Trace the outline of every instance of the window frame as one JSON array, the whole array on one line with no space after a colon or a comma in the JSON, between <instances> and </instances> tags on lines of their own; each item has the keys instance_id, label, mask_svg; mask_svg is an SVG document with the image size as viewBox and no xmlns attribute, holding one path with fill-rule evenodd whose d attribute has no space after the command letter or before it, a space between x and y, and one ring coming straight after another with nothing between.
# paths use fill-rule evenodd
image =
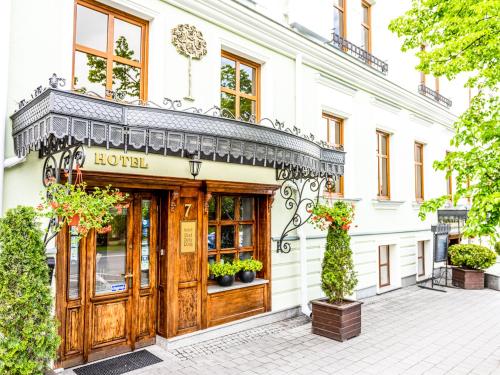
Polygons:
<instances>
[{"instance_id":1,"label":"window frame","mask_svg":"<svg viewBox=\"0 0 500 375\"><path fill-rule=\"evenodd\" d=\"M214 250L207 247L208 252L207 257L214 255L216 256L216 263L220 261L222 255L227 254L234 254L234 259L239 259L240 253L245 253L252 252L252 257L257 260L258 248L258 228L259 222L258 217L258 197L252 195L228 193L213 193L210 199L216 199L216 216L215 220L210 220L209 216L207 216L207 237L208 235L208 228L215 226L216 232L216 245ZM234 220L221 220L221 201L222 197L229 197L236 198L234 209L235 209L235 216ZM230 248L221 248L221 227L226 225L232 225L235 227L234 238L234 247ZM253 216L251 220L240 220L240 208L241 198L253 198ZM252 225L252 246L239 246L239 225ZM208 236L206 240L208 244Z\"/></svg>"},{"instance_id":2,"label":"window frame","mask_svg":"<svg viewBox=\"0 0 500 375\"><path fill-rule=\"evenodd\" d=\"M140 69L140 93L138 99L143 101L147 100L148 55L148 44L149 22L142 19L92 0L75 0L74 7L73 36L72 67L71 89L75 90L74 84L75 72L75 60L76 52L84 53L106 59L106 74L105 97L108 99L112 99L107 90L112 90L113 63L115 62L135 67ZM79 5L104 14L108 15L107 32L107 47L105 52L81 45L77 43L77 21L78 12L77 10ZM114 19L116 18L134 25L141 28L141 44L140 61L138 62L114 55Z\"/></svg>"},{"instance_id":3,"label":"window frame","mask_svg":"<svg viewBox=\"0 0 500 375\"><path fill-rule=\"evenodd\" d=\"M330 139L331 136L330 131L331 126L330 121L339 122L339 142L340 140L339 146L344 147L344 119L336 116L327 112L323 111L322 114L322 119L325 119L327 122L327 138L326 140L329 145L336 146L335 142L331 142ZM332 192L333 195L339 197L344 197L344 177L345 176L341 175L338 182L339 184L339 192Z\"/></svg>"},{"instance_id":4,"label":"window frame","mask_svg":"<svg viewBox=\"0 0 500 375\"><path fill-rule=\"evenodd\" d=\"M224 93L236 96L235 97L235 112L233 115L237 120L240 116L240 97L255 101L255 122L260 121L260 73L261 65L257 63L221 49L221 58L226 58L235 62L235 71L236 77L235 88L234 90L227 87L222 86L219 76L220 94ZM240 80L239 76L240 68L240 62L255 69L255 95L248 94L240 91Z\"/></svg>"},{"instance_id":5,"label":"window frame","mask_svg":"<svg viewBox=\"0 0 500 375\"><path fill-rule=\"evenodd\" d=\"M379 277L379 287L383 287L391 285L390 284L391 275L390 268L390 245L379 245L378 250L378 257ZM382 285L381 278L381 274L382 276L381 270L385 265L387 268L387 283L383 284ZM383 247L387 251L386 255L387 261L386 263L381 263L381 251Z\"/></svg>"},{"instance_id":6,"label":"window frame","mask_svg":"<svg viewBox=\"0 0 500 375\"><path fill-rule=\"evenodd\" d=\"M419 277L424 276L425 276L426 272L425 271L425 242L423 241L417 241L417 273ZM422 273L420 273L420 261L422 265ZM420 253L420 249L421 251L421 256Z\"/></svg>"},{"instance_id":7,"label":"window frame","mask_svg":"<svg viewBox=\"0 0 500 375\"><path fill-rule=\"evenodd\" d=\"M366 1L362 0L361 3L362 8L367 8L368 21L369 22L365 23L362 16L361 23L362 31L367 30L368 32L368 46L365 46L368 53L372 53L372 41L371 22L372 24L371 4ZM362 10L362 15L363 13L363 9ZM363 38L363 33L362 36Z\"/></svg>"},{"instance_id":8,"label":"window frame","mask_svg":"<svg viewBox=\"0 0 500 375\"><path fill-rule=\"evenodd\" d=\"M424 182L424 144L419 142L414 142L414 164L415 186L415 198L417 202L421 202L425 199ZM420 177L421 175L420 186L421 195L420 198L417 194L419 182L417 178L417 168L421 169L420 170ZM419 149L420 159L420 163L416 157L417 149Z\"/></svg>"},{"instance_id":9,"label":"window frame","mask_svg":"<svg viewBox=\"0 0 500 375\"><path fill-rule=\"evenodd\" d=\"M377 138L377 162L378 178L377 195L378 199L385 200L390 200L391 193L390 180L390 134L380 130L376 130ZM381 190L382 184L381 173L381 159L387 159L387 170L386 168L387 174L386 178L387 180L387 195L381 195L382 188ZM386 137L386 150L387 148L386 154L381 154L380 151L381 147L380 146L380 141L381 137Z\"/></svg>"},{"instance_id":10,"label":"window frame","mask_svg":"<svg viewBox=\"0 0 500 375\"><path fill-rule=\"evenodd\" d=\"M346 1L348 0L342 0L343 4L342 8L334 3L333 6L341 15L342 19L342 31L336 34L345 39L347 38L347 27L346 20L347 22L346 11Z\"/></svg>"}]
</instances>

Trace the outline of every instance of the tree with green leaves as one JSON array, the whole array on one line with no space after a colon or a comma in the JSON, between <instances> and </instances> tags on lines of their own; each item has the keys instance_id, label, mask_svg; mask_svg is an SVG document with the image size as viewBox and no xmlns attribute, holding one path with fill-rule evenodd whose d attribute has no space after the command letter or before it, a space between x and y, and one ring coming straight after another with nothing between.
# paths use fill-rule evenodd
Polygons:
<instances>
[{"instance_id":1,"label":"tree with green leaves","mask_svg":"<svg viewBox=\"0 0 500 375\"><path fill-rule=\"evenodd\" d=\"M21 375L43 374L48 368L51 360L55 359L60 340L57 334L57 325L52 313L52 296L50 290L49 275L42 232L38 220L37 214L33 208L19 206L8 211L4 218L0 219L0 374Z\"/></svg>"},{"instance_id":2,"label":"tree with green leaves","mask_svg":"<svg viewBox=\"0 0 500 375\"><path fill-rule=\"evenodd\" d=\"M453 200L455 206L460 198L470 197L473 201L464 230L464 235L468 237L488 235L494 239L499 237L500 203L500 136L499 99L498 94L500 74L500 3L496 0L413 0L411 8L403 15L390 23L389 29L403 38L402 51L418 50L416 54L420 61L416 68L426 74L430 73L437 77L443 76L450 80L460 75L466 75L468 79L465 86L478 93L471 99L470 106L458 119L454 125L455 134L451 141L452 151L447 154L443 161L434 161L434 169L446 172L446 177L454 175L456 188ZM423 220L429 212L433 212L443 206L450 196L441 196L427 201L422 204L419 215ZM419 50L424 45L425 49Z\"/></svg>"}]
</instances>

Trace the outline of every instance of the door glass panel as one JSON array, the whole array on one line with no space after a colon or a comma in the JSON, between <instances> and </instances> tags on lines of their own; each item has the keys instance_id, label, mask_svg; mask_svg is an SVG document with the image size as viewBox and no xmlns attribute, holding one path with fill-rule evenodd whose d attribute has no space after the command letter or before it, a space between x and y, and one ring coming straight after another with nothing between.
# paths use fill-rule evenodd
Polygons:
<instances>
[{"instance_id":1,"label":"door glass panel","mask_svg":"<svg viewBox=\"0 0 500 375\"><path fill-rule=\"evenodd\" d=\"M343 21L343 12L342 12L334 6L333 13L334 11L333 22L334 33L342 37L344 36L344 31L343 33L344 28Z\"/></svg>"},{"instance_id":2,"label":"door glass panel","mask_svg":"<svg viewBox=\"0 0 500 375\"><path fill-rule=\"evenodd\" d=\"M249 224L240 224L239 227L239 242L240 242L239 246L241 247L245 247L252 246L253 244L253 237L252 239L253 233L253 225Z\"/></svg>"},{"instance_id":3,"label":"door glass panel","mask_svg":"<svg viewBox=\"0 0 500 375\"><path fill-rule=\"evenodd\" d=\"M423 258L419 258L418 261L418 273L419 275L423 275L424 273Z\"/></svg>"},{"instance_id":4,"label":"door glass panel","mask_svg":"<svg viewBox=\"0 0 500 375\"><path fill-rule=\"evenodd\" d=\"M142 217L141 244L141 287L148 287L150 283L150 223L150 216L151 200L143 200L141 204Z\"/></svg>"},{"instance_id":5,"label":"door glass panel","mask_svg":"<svg viewBox=\"0 0 500 375\"><path fill-rule=\"evenodd\" d=\"M85 93L90 91L102 96L105 96L106 74L106 59L101 58L93 55L77 51L75 53L75 60L73 84L75 90Z\"/></svg>"},{"instance_id":6,"label":"door glass panel","mask_svg":"<svg viewBox=\"0 0 500 375\"><path fill-rule=\"evenodd\" d=\"M115 18L114 31L114 54L117 56L136 61L140 61L141 49L141 27L119 19Z\"/></svg>"},{"instance_id":7,"label":"door glass panel","mask_svg":"<svg viewBox=\"0 0 500 375\"><path fill-rule=\"evenodd\" d=\"M209 206L208 219L211 220L216 220L216 199L212 197L209 201Z\"/></svg>"},{"instance_id":8,"label":"door glass panel","mask_svg":"<svg viewBox=\"0 0 500 375\"><path fill-rule=\"evenodd\" d=\"M241 198L240 205L240 220L253 220L253 213L254 199L252 198Z\"/></svg>"},{"instance_id":9,"label":"door glass panel","mask_svg":"<svg viewBox=\"0 0 500 375\"><path fill-rule=\"evenodd\" d=\"M221 254L221 262L224 263L233 263L235 258L235 253L230 253L228 254Z\"/></svg>"},{"instance_id":10,"label":"door glass panel","mask_svg":"<svg viewBox=\"0 0 500 375\"><path fill-rule=\"evenodd\" d=\"M385 158L381 158L381 195L384 196L388 196L388 191L387 176L388 178L387 169L387 159Z\"/></svg>"},{"instance_id":11,"label":"door glass panel","mask_svg":"<svg viewBox=\"0 0 500 375\"><path fill-rule=\"evenodd\" d=\"M240 252L239 255L239 259L242 260L251 259L253 256L253 252Z\"/></svg>"},{"instance_id":12,"label":"door glass panel","mask_svg":"<svg viewBox=\"0 0 500 375\"><path fill-rule=\"evenodd\" d=\"M235 238L235 229L234 225L224 225L222 226L221 227L221 248L233 248L235 247L234 242Z\"/></svg>"},{"instance_id":13,"label":"door glass panel","mask_svg":"<svg viewBox=\"0 0 500 375\"><path fill-rule=\"evenodd\" d=\"M240 91L245 93L248 94L255 95L255 69L251 67L244 64L240 63Z\"/></svg>"},{"instance_id":14,"label":"door glass panel","mask_svg":"<svg viewBox=\"0 0 500 375\"><path fill-rule=\"evenodd\" d=\"M105 52L107 48L107 35L108 17L107 15L77 4L76 44L78 44L98 50Z\"/></svg>"},{"instance_id":15,"label":"door glass panel","mask_svg":"<svg viewBox=\"0 0 500 375\"><path fill-rule=\"evenodd\" d=\"M387 253L387 248L384 246L383 245L380 249L380 264L387 264L388 260Z\"/></svg>"},{"instance_id":16,"label":"door glass panel","mask_svg":"<svg viewBox=\"0 0 500 375\"><path fill-rule=\"evenodd\" d=\"M139 98L140 96L140 87L141 71L139 68L124 64L113 62L113 78L112 89L115 94L117 99L125 99L129 100Z\"/></svg>"},{"instance_id":17,"label":"door glass panel","mask_svg":"<svg viewBox=\"0 0 500 375\"><path fill-rule=\"evenodd\" d=\"M121 213L116 212L111 222L112 230L107 233L97 233L95 268L95 293L100 294L123 291L127 289L127 285L125 277L126 271L126 257L127 235L127 218L128 208L123 208Z\"/></svg>"},{"instance_id":18,"label":"door glass panel","mask_svg":"<svg viewBox=\"0 0 500 375\"><path fill-rule=\"evenodd\" d=\"M79 281L80 277L79 273L80 259L79 246L79 242L78 233L75 226L70 227L70 260L68 280L68 299L74 299L79 297Z\"/></svg>"},{"instance_id":19,"label":"door glass panel","mask_svg":"<svg viewBox=\"0 0 500 375\"><path fill-rule=\"evenodd\" d=\"M213 255L209 255L208 258L208 264L209 266L215 263L216 261L216 256L214 253ZM209 279L213 280L214 278L214 276L209 273Z\"/></svg>"}]
</instances>

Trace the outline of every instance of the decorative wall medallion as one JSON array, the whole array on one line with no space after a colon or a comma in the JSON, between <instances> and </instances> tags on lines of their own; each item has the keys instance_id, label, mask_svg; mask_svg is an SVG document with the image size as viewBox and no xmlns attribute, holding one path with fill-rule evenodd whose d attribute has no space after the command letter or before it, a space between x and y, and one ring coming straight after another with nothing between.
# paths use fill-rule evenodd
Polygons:
<instances>
[{"instance_id":1,"label":"decorative wall medallion","mask_svg":"<svg viewBox=\"0 0 500 375\"><path fill-rule=\"evenodd\" d=\"M199 60L207 54L206 43L201 32L194 26L187 24L180 24L172 30L172 43L176 48L178 53L187 57L188 59L188 96L183 98L186 100L193 101L191 89L192 89L192 78L191 63L193 58Z\"/></svg>"}]
</instances>

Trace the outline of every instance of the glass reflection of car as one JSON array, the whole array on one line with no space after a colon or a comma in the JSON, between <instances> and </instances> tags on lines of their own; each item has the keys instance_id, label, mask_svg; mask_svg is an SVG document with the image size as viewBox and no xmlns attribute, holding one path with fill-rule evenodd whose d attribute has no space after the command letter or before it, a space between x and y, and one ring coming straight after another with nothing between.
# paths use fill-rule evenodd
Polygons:
<instances>
[{"instance_id":1,"label":"glass reflection of car","mask_svg":"<svg viewBox=\"0 0 500 375\"><path fill-rule=\"evenodd\" d=\"M215 249L216 247L216 236L215 232L212 232L208 234L208 248L211 249Z\"/></svg>"}]
</instances>

